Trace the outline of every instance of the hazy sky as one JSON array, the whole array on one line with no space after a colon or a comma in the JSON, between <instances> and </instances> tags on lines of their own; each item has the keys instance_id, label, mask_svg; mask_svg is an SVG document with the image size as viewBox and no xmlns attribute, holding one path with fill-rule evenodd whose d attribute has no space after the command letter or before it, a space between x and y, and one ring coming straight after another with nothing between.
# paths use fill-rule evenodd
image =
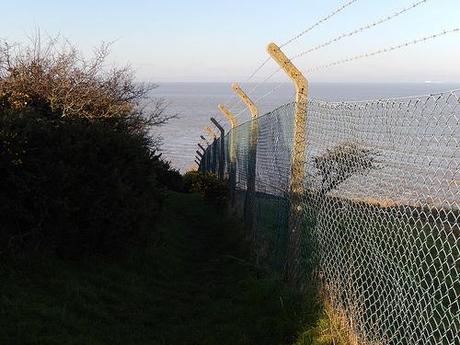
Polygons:
<instances>
[{"instance_id":1,"label":"hazy sky","mask_svg":"<svg viewBox=\"0 0 460 345\"><path fill-rule=\"evenodd\" d=\"M59 33L80 47L84 53L90 53L92 48L102 41L115 41L112 59L118 63L130 63L136 70L139 79L153 81L243 81L266 58L265 45L271 41L281 43L294 36L348 0L293 0L289 1L261 0L150 0L119 1L115 0L81 0L77 1L49 0L5 0L2 4L2 20L0 24L0 38L18 42L24 41L38 26L44 34L54 35ZM311 81L460 81L460 32L406 49L313 73L308 76ZM349 56L363 53L460 26L460 0L428 0L425 4L382 25L296 60L296 64L303 70ZM411 4L417 0L360 0L341 13L287 47L285 50L289 57L324 41L390 14ZM275 65L269 62L254 80L262 80L275 69ZM272 81L284 80L282 74L277 74Z\"/></svg>"}]
</instances>

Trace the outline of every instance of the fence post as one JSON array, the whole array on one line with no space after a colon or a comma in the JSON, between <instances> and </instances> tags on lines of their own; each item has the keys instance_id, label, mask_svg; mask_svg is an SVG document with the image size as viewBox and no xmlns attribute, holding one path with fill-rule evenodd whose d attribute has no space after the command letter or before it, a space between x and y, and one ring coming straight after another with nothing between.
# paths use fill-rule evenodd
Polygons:
<instances>
[{"instance_id":1,"label":"fence post","mask_svg":"<svg viewBox=\"0 0 460 345\"><path fill-rule=\"evenodd\" d=\"M205 126L204 129L208 135L211 139L215 139L217 136L217 135L209 126Z\"/></svg>"},{"instance_id":2,"label":"fence post","mask_svg":"<svg viewBox=\"0 0 460 345\"><path fill-rule=\"evenodd\" d=\"M207 150L205 153L206 165L206 172L209 172L210 168L211 159L211 155L210 151L212 150L212 142L210 142L207 146ZM210 138L210 140L215 140L216 136L215 132L208 126L206 126L205 125L204 130Z\"/></svg>"},{"instance_id":3,"label":"fence post","mask_svg":"<svg viewBox=\"0 0 460 345\"><path fill-rule=\"evenodd\" d=\"M246 106L248 109L251 115L252 119L253 119L257 118L258 114L258 110L255 104L241 88L237 83L233 83L231 86L233 90L240 98Z\"/></svg>"},{"instance_id":4,"label":"fence post","mask_svg":"<svg viewBox=\"0 0 460 345\"><path fill-rule=\"evenodd\" d=\"M208 154L209 149L210 150L212 151L212 145L207 147L206 150L199 142L198 144L199 148L203 150L203 156L204 154L206 164L205 167L206 172L207 172L211 169L212 171L213 166L213 162L212 158L214 158Z\"/></svg>"},{"instance_id":5,"label":"fence post","mask_svg":"<svg viewBox=\"0 0 460 345\"><path fill-rule=\"evenodd\" d=\"M206 171L209 172L213 172L213 168L212 164L213 164L212 158L213 160L212 153L212 142L211 144L208 148L206 152L206 161L207 167Z\"/></svg>"},{"instance_id":6,"label":"fence post","mask_svg":"<svg viewBox=\"0 0 460 345\"><path fill-rule=\"evenodd\" d=\"M217 174L217 144L218 138L216 137L213 142L211 146L212 150L211 149L212 157L212 172L215 174Z\"/></svg>"},{"instance_id":7,"label":"fence post","mask_svg":"<svg viewBox=\"0 0 460 345\"><path fill-rule=\"evenodd\" d=\"M256 235L254 226L255 218L255 191L256 169L257 140L258 134L258 124L257 120L258 114L258 110L255 104L241 88L237 83L233 83L231 87L236 94L240 97L241 101L245 104L249 111L252 119L250 124L249 145L247 173L247 189L244 207L244 218L249 227L253 232L253 239L255 240Z\"/></svg>"},{"instance_id":8,"label":"fence post","mask_svg":"<svg viewBox=\"0 0 460 345\"><path fill-rule=\"evenodd\" d=\"M237 119L231 112L231 111L226 108L223 104L219 104L218 107L218 108L221 112L226 118L229 122L231 126L232 130L234 128L238 125L237 123Z\"/></svg>"},{"instance_id":9,"label":"fence post","mask_svg":"<svg viewBox=\"0 0 460 345\"><path fill-rule=\"evenodd\" d=\"M202 135L200 135L200 138L205 141L207 146L209 146L209 141Z\"/></svg>"},{"instance_id":10,"label":"fence post","mask_svg":"<svg viewBox=\"0 0 460 345\"><path fill-rule=\"evenodd\" d=\"M207 159L207 163L208 167L207 172L211 171L215 174L215 162L213 154L215 145L214 144L215 140L216 142L217 135L214 130L213 131L211 127L205 125L204 129L212 141L208 146L208 151L206 155Z\"/></svg>"},{"instance_id":11,"label":"fence post","mask_svg":"<svg viewBox=\"0 0 460 345\"><path fill-rule=\"evenodd\" d=\"M220 133L220 137L219 142L220 142L219 157L219 163L218 176L221 181L223 180L224 176L225 153L225 141L224 143L225 137L225 131L224 129L217 120L213 117L209 118L213 124L219 129Z\"/></svg>"},{"instance_id":12,"label":"fence post","mask_svg":"<svg viewBox=\"0 0 460 345\"><path fill-rule=\"evenodd\" d=\"M205 148L209 147L209 143L204 141L204 140L201 139L199 142L202 146L207 147Z\"/></svg>"},{"instance_id":13,"label":"fence post","mask_svg":"<svg viewBox=\"0 0 460 345\"><path fill-rule=\"evenodd\" d=\"M290 204L289 227L290 232L289 237L287 264L287 272L292 279L297 280L297 264L300 257L300 232L301 214L302 210L301 199L304 192L304 181L305 173L304 169L306 146L306 129L307 109L308 81L287 57L275 43L270 43L267 47L268 53L278 64L290 78L295 85L296 93L296 97L294 122L293 145L291 155L290 197Z\"/></svg>"},{"instance_id":14,"label":"fence post","mask_svg":"<svg viewBox=\"0 0 460 345\"><path fill-rule=\"evenodd\" d=\"M229 175L230 195L230 202L232 207L234 206L235 202L236 178L236 135L235 131L238 124L236 117L222 104L218 104L218 108L223 114L229 122L231 127L229 138L230 142L229 144L230 150L229 149L230 163Z\"/></svg>"},{"instance_id":15,"label":"fence post","mask_svg":"<svg viewBox=\"0 0 460 345\"><path fill-rule=\"evenodd\" d=\"M200 157L200 170L203 172L205 172L206 166L206 158L204 154L203 154L198 150L196 150L197 155Z\"/></svg>"},{"instance_id":16,"label":"fence post","mask_svg":"<svg viewBox=\"0 0 460 345\"><path fill-rule=\"evenodd\" d=\"M199 149L200 148L204 151L202 152L206 152L206 149L199 143L198 142Z\"/></svg>"}]
</instances>

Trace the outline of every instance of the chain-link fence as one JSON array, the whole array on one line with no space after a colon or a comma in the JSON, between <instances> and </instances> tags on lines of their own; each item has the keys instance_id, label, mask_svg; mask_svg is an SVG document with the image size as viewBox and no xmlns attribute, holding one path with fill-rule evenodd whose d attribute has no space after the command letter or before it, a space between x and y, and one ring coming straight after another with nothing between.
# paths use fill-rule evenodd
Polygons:
<instances>
[{"instance_id":1,"label":"chain-link fence","mask_svg":"<svg viewBox=\"0 0 460 345\"><path fill-rule=\"evenodd\" d=\"M314 272L329 295L333 305L362 344L460 344L460 92L453 92L429 96L361 102L334 103L310 100L306 109L303 191L296 196L290 187L295 104L287 104L265 115L234 128L225 138L226 173L232 185L232 205L239 210L250 230L259 262L287 272L302 287ZM215 144L207 150L210 162L219 145ZM216 160L204 169L217 166Z\"/></svg>"}]
</instances>

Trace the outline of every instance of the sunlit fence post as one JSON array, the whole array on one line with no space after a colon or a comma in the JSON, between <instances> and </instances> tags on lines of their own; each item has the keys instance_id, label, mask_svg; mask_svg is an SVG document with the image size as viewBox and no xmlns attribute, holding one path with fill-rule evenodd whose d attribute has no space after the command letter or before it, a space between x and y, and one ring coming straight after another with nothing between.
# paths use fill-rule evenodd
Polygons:
<instances>
[{"instance_id":1,"label":"sunlit fence post","mask_svg":"<svg viewBox=\"0 0 460 345\"><path fill-rule=\"evenodd\" d=\"M230 196L230 203L233 208L235 201L236 177L236 135L235 131L238 124L236 117L222 104L218 104L218 108L226 118L230 124L231 128L229 135L229 174Z\"/></svg>"},{"instance_id":2,"label":"sunlit fence post","mask_svg":"<svg viewBox=\"0 0 460 345\"><path fill-rule=\"evenodd\" d=\"M308 288L312 281L321 287L333 317L339 317L346 331L360 344L459 344L460 278L458 272L460 240L459 232L460 202L458 144L460 105L460 90L440 94L364 101L329 102L307 98L307 82L302 76L289 69L289 62L272 46L274 54L296 82L297 101L279 107L267 114L232 128L231 133L239 135L235 159L229 153L229 161L235 160L237 171L236 206L244 206L246 226L250 226L254 252L259 264L277 270L284 269L288 278L300 288ZM251 132L254 120L257 124L257 175L255 195L251 193ZM232 152L229 137L227 151ZM225 169L233 169L230 163Z\"/></svg>"},{"instance_id":3,"label":"sunlit fence post","mask_svg":"<svg viewBox=\"0 0 460 345\"><path fill-rule=\"evenodd\" d=\"M244 210L244 217L246 223L251 230L254 230L256 200L255 199L256 168L257 143L258 131L258 125L257 118L259 113L257 108L253 101L249 97L241 88L237 83L233 83L232 86L233 91L237 94L248 109L251 115L250 131L249 136L249 150L247 166L247 186Z\"/></svg>"},{"instance_id":4,"label":"sunlit fence post","mask_svg":"<svg viewBox=\"0 0 460 345\"><path fill-rule=\"evenodd\" d=\"M227 166L236 207L231 211L240 211L249 230L258 265L282 271L298 288L320 288L330 320L338 321L352 344L460 344L460 163L458 146L460 134L460 90L417 96L360 101L332 101L316 100L309 97L307 80L275 43L267 46L268 53L293 82L296 90L295 101L281 106L260 117L254 104L237 84L231 86L252 115L249 121L238 125L234 116L221 104L219 108L231 125L226 148L229 162ZM310 68L307 73L381 54L451 33L460 32L457 28L401 44ZM296 55L293 59L387 21L427 1L418 0L415 4L380 20ZM203 171L212 171L217 163L215 156L217 135L209 127L205 130L214 140L196 162ZM328 19L331 15L316 23L312 28ZM342 9L357 0L350 0ZM273 93L276 87L260 99ZM256 71L266 65L267 59Z\"/></svg>"},{"instance_id":5,"label":"sunlit fence post","mask_svg":"<svg viewBox=\"0 0 460 345\"><path fill-rule=\"evenodd\" d=\"M204 129L208 135L211 139L212 140L216 138L217 136L217 135L209 126L205 126L207 127L204 127Z\"/></svg>"},{"instance_id":6,"label":"sunlit fence post","mask_svg":"<svg viewBox=\"0 0 460 345\"><path fill-rule=\"evenodd\" d=\"M289 223L289 240L288 249L287 272L291 278L297 279L297 269L300 252L300 229L302 209L301 197L304 192L304 183L305 173L304 168L305 162L306 132L306 122L307 116L306 112L308 85L307 80L280 49L275 43L270 43L267 48L268 52L294 83L296 91L293 142L291 157L290 196L291 201Z\"/></svg>"},{"instance_id":7,"label":"sunlit fence post","mask_svg":"<svg viewBox=\"0 0 460 345\"><path fill-rule=\"evenodd\" d=\"M200 138L205 142L208 147L209 145L209 141L202 135L200 135Z\"/></svg>"}]
</instances>

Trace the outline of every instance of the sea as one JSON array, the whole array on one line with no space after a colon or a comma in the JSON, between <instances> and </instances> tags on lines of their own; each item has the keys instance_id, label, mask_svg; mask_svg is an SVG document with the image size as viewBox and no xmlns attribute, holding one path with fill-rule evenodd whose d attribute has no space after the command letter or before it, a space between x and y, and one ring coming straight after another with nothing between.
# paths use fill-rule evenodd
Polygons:
<instances>
[{"instance_id":1,"label":"sea","mask_svg":"<svg viewBox=\"0 0 460 345\"><path fill-rule=\"evenodd\" d=\"M154 129L152 134L161 137L161 151L165 159L171 162L172 166L182 172L194 167L194 161L200 136L204 134L203 127L212 125L209 117L213 117L228 129L229 125L216 106L221 103L225 104L238 118L240 124L250 118L247 111L231 90L230 83L204 83L178 82L174 83L159 83L157 87L151 91L151 98L156 99L163 99L167 104L166 114L177 116L164 125ZM434 94L459 89L460 83L443 83L426 82L422 83L310 83L309 88L309 97L327 101L357 101ZM260 114L266 113L282 105L293 101L295 93L292 84L286 83L268 83L262 84L250 83L240 85L258 106Z\"/></svg>"}]
</instances>

